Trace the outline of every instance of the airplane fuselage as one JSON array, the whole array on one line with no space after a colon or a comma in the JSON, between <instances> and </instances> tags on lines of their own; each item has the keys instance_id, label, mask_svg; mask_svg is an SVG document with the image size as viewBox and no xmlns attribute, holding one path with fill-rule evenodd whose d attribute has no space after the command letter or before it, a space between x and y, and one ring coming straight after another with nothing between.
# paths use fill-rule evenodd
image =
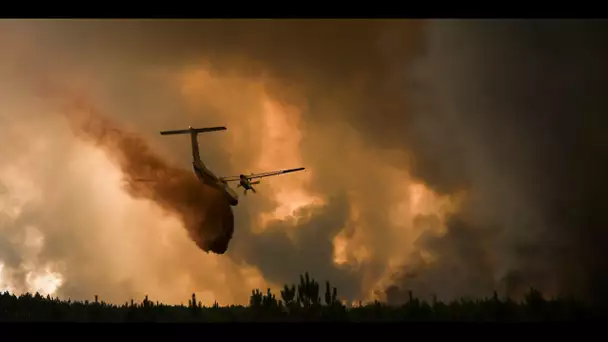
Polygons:
<instances>
[{"instance_id":1,"label":"airplane fuselage","mask_svg":"<svg viewBox=\"0 0 608 342\"><path fill-rule=\"evenodd\" d=\"M228 202L232 206L236 206L238 203L238 196L225 182L221 181L219 177L214 174L201 163L193 161L193 169L195 174L200 181L204 184L210 186L223 193Z\"/></svg>"},{"instance_id":2,"label":"airplane fuselage","mask_svg":"<svg viewBox=\"0 0 608 342\"><path fill-rule=\"evenodd\" d=\"M304 170L304 168L291 169L255 174L245 175L241 174L238 178L234 177L219 177L206 167L200 157L198 139L198 134L201 133L226 130L226 127L220 126L216 127L194 128L190 126L186 129L160 131L161 136L162 135L189 134L191 139L192 159L193 171L200 182L221 192L224 197L231 206L236 206L238 203L238 196L235 191L228 186L228 182L235 181L239 181L239 186L243 187L246 195L248 190L250 190L255 193L256 189L252 186L261 182L258 180L252 182L251 180L260 178L298 171Z\"/></svg>"}]
</instances>

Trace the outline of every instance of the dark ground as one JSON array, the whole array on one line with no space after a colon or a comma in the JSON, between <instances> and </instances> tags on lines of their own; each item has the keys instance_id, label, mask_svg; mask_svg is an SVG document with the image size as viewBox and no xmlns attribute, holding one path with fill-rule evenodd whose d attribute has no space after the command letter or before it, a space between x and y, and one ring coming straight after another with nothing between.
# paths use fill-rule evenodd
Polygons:
<instances>
[{"instance_id":1,"label":"dark ground","mask_svg":"<svg viewBox=\"0 0 608 342\"><path fill-rule=\"evenodd\" d=\"M99 300L96 295L93 302L81 302L63 301L39 295L26 294L19 297L6 293L0 295L0 321L122 322L219 322L242 321L308 321L312 320L333 321L478 321L564 321L596 319L601 316L599 312L574 299L561 298L549 300L544 299L538 291L531 288L524 301L518 303L508 299L500 299L495 293L493 297L479 300L462 300L449 303L435 301L428 303L419 300L410 293L409 301L404 305L398 307L384 305L379 302L347 308L339 302L337 290L326 283L325 291L320 290L320 285L306 274L302 276L298 285L286 286L281 292L281 300L269 291L265 294L256 289L252 293L249 306L238 306L220 307L216 302L211 306L205 306L196 300L194 293L187 305L171 306L159 303L146 298L139 304L133 300L120 306L109 304ZM322 299L319 294L325 292Z\"/></svg>"}]
</instances>

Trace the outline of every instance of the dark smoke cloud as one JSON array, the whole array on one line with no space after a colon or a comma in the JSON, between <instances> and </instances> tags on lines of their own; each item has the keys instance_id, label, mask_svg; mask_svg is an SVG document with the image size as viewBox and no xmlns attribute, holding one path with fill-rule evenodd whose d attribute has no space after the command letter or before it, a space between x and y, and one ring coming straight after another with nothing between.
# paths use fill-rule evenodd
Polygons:
<instances>
[{"instance_id":1,"label":"dark smoke cloud","mask_svg":"<svg viewBox=\"0 0 608 342\"><path fill-rule=\"evenodd\" d=\"M450 21L431 24L427 38L427 54L420 62L417 82L427 82L426 102L419 100L417 109L410 112L414 125L407 132L418 161L416 173L436 188L448 190L467 185L470 196L467 206L450 224L446 235L420 242L439 257L436 264L413 266L400 277L401 288L449 296L488 293L494 288L503 289L505 293L517 296L533 285L548 294L572 294L603 302L606 298L604 289L608 284L606 274L606 215L601 212L606 186L606 138L597 130L606 125L605 114L608 108L603 89L608 77L604 64L608 51L606 22L596 21L498 21L456 22ZM393 299L400 297L392 288Z\"/></svg>"},{"instance_id":2,"label":"dark smoke cloud","mask_svg":"<svg viewBox=\"0 0 608 342\"><path fill-rule=\"evenodd\" d=\"M321 209L310 209L312 217L284 228L280 222L263 234L252 234L250 225L257 212L273 206L263 194L236 209L239 225L227 257L253 266L275 282L293 281L296 266L344 283L349 294L364 286L364 274L381 274L388 265L387 245L395 241L386 210L402 197L395 189L401 182L387 176L389 167L397 167L445 195L465 189L467 196L461 212L450 219L445 236L425 233L416 241L414 251L396 277L389 300L398 301L405 290L446 298L490 295L494 289L516 296L532 284L549 294L564 293L601 297L600 289L605 286L605 243L603 205L606 142L599 130L605 125L603 87L606 80L604 22L597 21L364 21L250 21L32 22L11 39L21 52L9 74L17 80L49 73L64 79L79 76L104 89L102 102L109 117L140 132L191 125L194 117L172 115L184 110L160 78L143 77L150 70L169 73L187 66L204 66L213 77L239 77L264 84L264 89L274 100L301 108L303 135L300 148L306 165L312 172L311 190L337 199ZM364 233L366 246L372 255L367 267L346 271L328 259L329 241L349 221L343 201L353 192L362 200L357 228ZM229 120L232 111L250 114L231 121L230 129L260 125L255 102L229 85L205 98L207 102L226 93L236 98L229 109L209 105L204 107L205 121ZM210 145L205 159L231 174L252 158L250 152L263 149L252 130L241 129L243 140L229 149L234 164L212 153L225 144ZM438 217L423 214L415 219L411 230L436 231L442 226ZM189 151L180 142L162 141L171 154L187 160ZM291 240L290 232L298 232L300 239ZM403 250L411 251L409 242L403 242ZM152 189L134 189L145 193L151 196Z\"/></svg>"},{"instance_id":3,"label":"dark smoke cloud","mask_svg":"<svg viewBox=\"0 0 608 342\"><path fill-rule=\"evenodd\" d=\"M184 223L190 237L203 251L224 254L227 250L234 231L234 217L231 208L218 191L199 182L189 171L173 167L152 151L144 140L133 133L123 131L118 125L102 115L85 96L70 97L64 93L60 111L64 114L77 137L90 142L103 149L122 170L126 189L132 197L149 199L168 212L178 215ZM62 90L45 86L42 95L56 100Z\"/></svg>"},{"instance_id":4,"label":"dark smoke cloud","mask_svg":"<svg viewBox=\"0 0 608 342\"><path fill-rule=\"evenodd\" d=\"M264 275L271 281L280 283L286 280L297 280L302 271L310 270L318 280L331 280L332 284L340 289L342 298L356 298L362 289L357 286L357 274L333 264L333 247L332 240L340 231L344 223L347 219L349 210L347 198L331 198L325 207L304 207L294 214L298 221L297 227L293 227L293 223L289 220L283 221L276 221L270 224L264 234L249 234L244 230L233 243L237 252L232 255L237 260L242 260L257 265L262 265L265 271ZM289 235L284 233L290 231L294 233Z\"/></svg>"}]
</instances>

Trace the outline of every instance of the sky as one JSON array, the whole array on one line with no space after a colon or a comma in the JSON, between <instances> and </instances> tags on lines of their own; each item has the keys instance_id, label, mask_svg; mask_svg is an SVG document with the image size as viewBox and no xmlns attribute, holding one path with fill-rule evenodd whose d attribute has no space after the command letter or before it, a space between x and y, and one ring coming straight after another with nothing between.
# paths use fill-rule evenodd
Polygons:
<instances>
[{"instance_id":1,"label":"sky","mask_svg":"<svg viewBox=\"0 0 608 342\"><path fill-rule=\"evenodd\" d=\"M6 143L0 144L0 290L41 292L74 299L100 298L117 304L146 296L168 303L183 303L194 293L205 303L247 304L252 288L280 288L307 271L320 281L329 280L345 301L378 300L402 303L408 290L427 298L434 295L447 300L464 296L481 297L498 293L518 297L532 285L548 295L567 294L603 300L606 234L604 230L603 199L606 142L599 130L603 125L606 42L603 21L320 20L164 21L144 20L2 20L0 30L0 132ZM192 172L189 140L184 136L159 136L159 130L225 125L229 130L200 135L201 157L220 176L304 166L307 171L263 179L256 194L241 195L240 204L232 209L216 204L213 192L196 183ZM227 249L222 255L207 250L220 234ZM156 177L160 186L132 182L140 176Z\"/></svg>"}]
</instances>

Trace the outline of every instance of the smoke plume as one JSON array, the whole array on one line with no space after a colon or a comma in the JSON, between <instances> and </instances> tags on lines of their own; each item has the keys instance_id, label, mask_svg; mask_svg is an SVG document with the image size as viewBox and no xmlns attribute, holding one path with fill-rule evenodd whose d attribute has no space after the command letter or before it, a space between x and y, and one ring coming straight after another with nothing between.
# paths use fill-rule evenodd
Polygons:
<instances>
[{"instance_id":1,"label":"smoke plume","mask_svg":"<svg viewBox=\"0 0 608 342\"><path fill-rule=\"evenodd\" d=\"M448 223L445 236L425 236L417 242L434 255L435 262L426 262L414 256L396 277L399 287L426 295L437 294L441 297L477 296L495 289L516 299L531 287L536 287L547 295L573 295L597 302L605 302L606 272L606 215L599 209L605 201L601 194L606 188L606 138L596 130L606 125L605 115L608 105L602 90L608 78L603 62L608 55L606 22L598 21L448 21L434 22L427 32L425 56L418 61L416 74L406 75L415 82L419 96L410 111L409 146L413 148L418 161L414 172L435 189L446 191L464 187L469 195L466 204ZM392 301L404 301L407 291L390 290Z\"/></svg>"},{"instance_id":2,"label":"smoke plume","mask_svg":"<svg viewBox=\"0 0 608 342\"><path fill-rule=\"evenodd\" d=\"M64 115L76 136L85 141L93 144L107 153L122 172L126 191L135 198L144 198L152 201L169 213L176 215L182 220L190 237L203 251L224 254L227 250L234 231L234 217L230 206L219 191L200 183L189 171L171 166L158 155L153 152L142 138L133 133L125 132L114 122L103 116L85 96L70 96L68 91L46 85L43 97L58 103L60 112Z\"/></svg>"},{"instance_id":3,"label":"smoke plume","mask_svg":"<svg viewBox=\"0 0 608 342\"><path fill-rule=\"evenodd\" d=\"M155 283L155 292L175 302L192 291L219 301L245 303L252 286L277 286L294 280L301 271L337 282L341 297L371 299L374 293L395 303L407 299L407 289L421 296L437 295L441 299L491 295L493 291L518 297L532 285L548 295L567 294L600 299L606 286L606 215L601 213L604 204L606 144L601 128L605 126L606 28L602 21L223 21L109 21L1 22L0 133L23 146L22 151L1 144L0 177L6 187L4 229L4 273L18 274L28 252L18 242L26 224L36 226L46 238L40 262L65 263L60 295L89 295L101 286L117 298L142 293ZM220 258L188 249L176 232L166 244L155 237L165 231L150 208L127 201L102 173L95 174L103 188L80 178L90 170L83 166L61 169L56 165L88 165L96 154L84 148L83 139L98 145L124 173L128 195L152 200L184 222L192 236L202 220L217 220L200 209L216 203L200 186L189 171L190 152L185 141L157 138L159 129L224 124L229 130L201 143L202 158L217 174L228 175L304 166L307 172L263 180L257 195L243 198L233 212L238 222L229 250ZM93 102L105 116L81 115L69 120L80 141L72 141L60 123L48 119L48 108L33 110L26 84L39 82L42 74L86 91L90 99L62 111L90 113ZM219 224L210 224L202 244L209 248L221 230ZM110 205L118 198L135 213L111 216L122 209ZM136 164L148 144L158 157ZM23 138L30 126L43 126L41 137ZM71 213L74 209L100 218L95 224ZM124 244L119 254L112 248L100 248L106 240ZM98 127L134 131L146 144L126 134ZM80 187L93 191L87 199L75 199ZM156 183L131 182L139 177L163 180ZM92 276L83 260L101 270ZM112 230L126 222L134 222L128 230ZM80 235L85 222L92 228ZM181 165L182 172L166 165ZM95 243L87 238L100 233ZM163 250L151 259L151 251Z\"/></svg>"}]
</instances>

